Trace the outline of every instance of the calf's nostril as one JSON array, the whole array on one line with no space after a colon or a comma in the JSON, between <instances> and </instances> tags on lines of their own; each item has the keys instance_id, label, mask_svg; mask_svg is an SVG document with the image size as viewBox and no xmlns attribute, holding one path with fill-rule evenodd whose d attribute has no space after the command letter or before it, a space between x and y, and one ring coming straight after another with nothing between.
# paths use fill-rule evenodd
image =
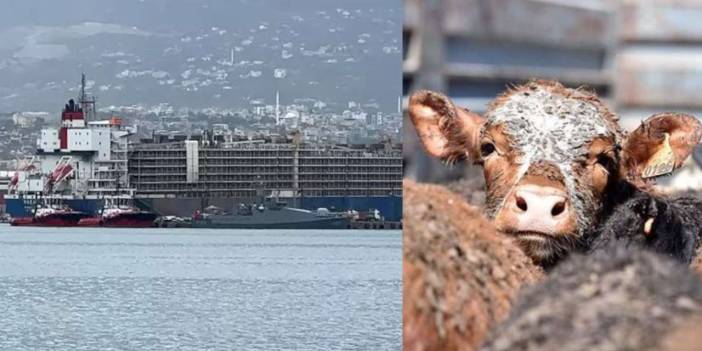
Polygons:
<instances>
[{"instance_id":1,"label":"calf's nostril","mask_svg":"<svg viewBox=\"0 0 702 351\"><path fill-rule=\"evenodd\" d=\"M516 196L516 203L517 207L523 211L527 211L527 209L528 209L526 200L522 197L520 196Z\"/></svg>"},{"instance_id":2,"label":"calf's nostril","mask_svg":"<svg viewBox=\"0 0 702 351\"><path fill-rule=\"evenodd\" d=\"M564 212L565 208L565 201L558 201L553 207L551 211L552 216L556 216Z\"/></svg>"}]
</instances>

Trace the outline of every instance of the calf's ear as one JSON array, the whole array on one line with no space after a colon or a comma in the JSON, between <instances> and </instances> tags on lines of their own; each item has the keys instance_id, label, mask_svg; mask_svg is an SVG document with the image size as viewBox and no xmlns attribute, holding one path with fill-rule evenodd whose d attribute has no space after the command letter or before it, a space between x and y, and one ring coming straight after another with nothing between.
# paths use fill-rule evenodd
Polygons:
<instances>
[{"instance_id":1,"label":"calf's ear","mask_svg":"<svg viewBox=\"0 0 702 351\"><path fill-rule=\"evenodd\" d=\"M417 91L410 97L409 108L409 116L425 149L429 154L446 162L451 163L468 158L476 161L479 157L479 133L485 119L479 115L454 105L450 99L442 94L430 91Z\"/></svg>"},{"instance_id":2,"label":"calf's ear","mask_svg":"<svg viewBox=\"0 0 702 351\"><path fill-rule=\"evenodd\" d=\"M702 125L695 116L679 113L661 113L652 116L647 119L636 129L628 135L623 148L623 155L629 177L651 178L662 175L668 174L682 165L682 164L691 153L702 137Z\"/></svg>"}]
</instances>

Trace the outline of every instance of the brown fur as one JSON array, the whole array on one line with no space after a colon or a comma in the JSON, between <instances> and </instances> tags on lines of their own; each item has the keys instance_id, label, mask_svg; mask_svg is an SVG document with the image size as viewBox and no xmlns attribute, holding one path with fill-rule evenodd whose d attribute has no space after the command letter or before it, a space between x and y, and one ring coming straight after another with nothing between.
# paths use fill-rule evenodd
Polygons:
<instances>
[{"instance_id":1,"label":"brown fur","mask_svg":"<svg viewBox=\"0 0 702 351\"><path fill-rule=\"evenodd\" d=\"M691 263L690 268L694 271L701 276L702 276L702 246L697 249L695 257Z\"/></svg>"},{"instance_id":2,"label":"brown fur","mask_svg":"<svg viewBox=\"0 0 702 351\"><path fill-rule=\"evenodd\" d=\"M552 271L544 282L525 290L513 308L509 318L493 331L490 338L483 347L483 351L537 350L542 351L573 350L660 350L662 340L671 337L678 347L682 345L687 323L702 312L702 281L685 267L674 260L633 246L629 247L617 244L607 246L589 255L573 255Z\"/></svg>"},{"instance_id":3,"label":"brown fur","mask_svg":"<svg viewBox=\"0 0 702 351\"><path fill-rule=\"evenodd\" d=\"M485 184L483 178L478 177L476 178L464 178L443 184L447 189L463 198L468 203L474 206L476 206L484 210L486 194L485 189Z\"/></svg>"},{"instance_id":4,"label":"brown fur","mask_svg":"<svg viewBox=\"0 0 702 351\"><path fill-rule=\"evenodd\" d=\"M468 146L476 143L477 133L466 133L467 124L480 123L481 117L463 108L456 108L450 100L443 95L428 91L418 91L411 96L410 105L420 104L432 108L435 114L424 117L428 119L438 119L438 131L432 125L432 124L416 117L422 113L412 113L413 122L418 133L420 133L420 138L426 138L432 140L432 142L442 146L445 150L439 155L435 155L448 164L453 164L459 161L466 159L467 153L474 157L478 155Z\"/></svg>"},{"instance_id":5,"label":"brown fur","mask_svg":"<svg viewBox=\"0 0 702 351\"><path fill-rule=\"evenodd\" d=\"M676 326L662 337L660 344L655 348L661 351L698 351L702 350L702 333L700 333L700 326L702 326L702 315L697 315L687 319L687 320Z\"/></svg>"},{"instance_id":6,"label":"brown fur","mask_svg":"<svg viewBox=\"0 0 702 351\"><path fill-rule=\"evenodd\" d=\"M646 182L638 175L648 157L654 153L664 138L664 133L670 133L670 144L675 156L675 168L680 167L691 152L702 136L702 130L699 124L692 122L698 120L693 116L680 113L671 113L660 113L652 116L642 123L640 128L629 134L624 148L630 150L624 161L628 174L628 180L635 184L645 184ZM666 118L671 116L677 118Z\"/></svg>"},{"instance_id":7,"label":"brown fur","mask_svg":"<svg viewBox=\"0 0 702 351\"><path fill-rule=\"evenodd\" d=\"M478 163L483 165L484 176L486 187L486 205L487 215L491 217L494 216L496 209L510 190L517 175L518 167L515 166L520 155L514 152L511 146L512 140L505 134L501 125L497 125L490 128L486 129L484 139L492 141L495 145L499 153L503 157L489 157L488 159L480 158Z\"/></svg>"},{"instance_id":8,"label":"brown fur","mask_svg":"<svg viewBox=\"0 0 702 351\"><path fill-rule=\"evenodd\" d=\"M403 193L404 203L403 321L404 349L413 351L424 350L474 350L482 343L490 329L506 317L519 290L525 285L533 283L543 278L543 272L537 267L507 238L497 233L491 223L482 216L479 209L469 205L459 196L440 186L418 184L405 180Z\"/></svg>"}]
</instances>

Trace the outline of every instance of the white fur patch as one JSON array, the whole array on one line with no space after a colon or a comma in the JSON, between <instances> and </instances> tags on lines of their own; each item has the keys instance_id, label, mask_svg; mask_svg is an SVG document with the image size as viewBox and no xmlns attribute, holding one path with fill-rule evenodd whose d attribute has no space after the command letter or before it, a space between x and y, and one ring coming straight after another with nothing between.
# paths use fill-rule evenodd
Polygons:
<instances>
[{"instance_id":1,"label":"white fur patch","mask_svg":"<svg viewBox=\"0 0 702 351\"><path fill-rule=\"evenodd\" d=\"M502 124L505 132L513 142L513 146L522 156L517 179L512 187L519 183L531 164L541 162L553 164L561 171L571 202L576 210L579 228L583 229L590 223L583 215L585 205L577 195L576 180L573 168L573 161L587 153L586 146L597 137L607 137L616 138L616 131L612 130L607 122L595 105L578 99L568 98L544 89L537 89L511 95L504 104L486 114L487 125ZM496 211L499 212L505 200Z\"/></svg>"}]
</instances>

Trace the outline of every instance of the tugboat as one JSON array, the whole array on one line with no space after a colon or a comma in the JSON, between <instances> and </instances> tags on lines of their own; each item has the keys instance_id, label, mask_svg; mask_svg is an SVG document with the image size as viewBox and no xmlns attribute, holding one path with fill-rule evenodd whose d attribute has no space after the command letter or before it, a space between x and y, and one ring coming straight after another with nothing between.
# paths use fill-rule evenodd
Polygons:
<instances>
[{"instance_id":1,"label":"tugboat","mask_svg":"<svg viewBox=\"0 0 702 351\"><path fill-rule=\"evenodd\" d=\"M34 212L34 215L30 217L21 217L10 219L10 225L15 226L39 226L62 227L69 227L78 225L79 221L88 216L84 212L76 211L65 205L51 205L49 206L45 206L37 207Z\"/></svg>"},{"instance_id":2,"label":"tugboat","mask_svg":"<svg viewBox=\"0 0 702 351\"><path fill-rule=\"evenodd\" d=\"M105 206L99 216L83 218L78 222L78 226L93 227L121 227L140 228L153 227L157 216L155 213L143 210L135 206L129 205L120 205L112 203Z\"/></svg>"}]
</instances>

